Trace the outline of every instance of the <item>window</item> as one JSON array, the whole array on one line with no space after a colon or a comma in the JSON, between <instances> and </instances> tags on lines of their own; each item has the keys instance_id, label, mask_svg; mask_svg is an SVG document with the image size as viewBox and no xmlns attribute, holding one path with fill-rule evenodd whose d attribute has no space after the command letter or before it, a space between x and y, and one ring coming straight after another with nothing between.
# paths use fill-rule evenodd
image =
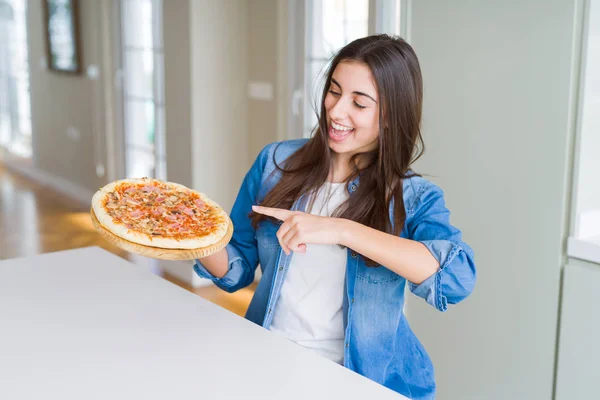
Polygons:
<instances>
[{"instance_id":1,"label":"window","mask_svg":"<svg viewBox=\"0 0 600 400\"><path fill-rule=\"evenodd\" d=\"M26 15L27 17L26 1L20 0L0 0L0 146L17 155L24 157L31 157L32 150L31 139L31 114L29 84Z\"/></svg>"},{"instance_id":2,"label":"window","mask_svg":"<svg viewBox=\"0 0 600 400\"><path fill-rule=\"evenodd\" d=\"M127 177L154 177L166 180L165 126L164 122L165 110L163 84L164 53L162 43L162 29L161 22L162 0L121 0L122 73L123 81L123 126L125 150L125 173Z\"/></svg>"}]
</instances>

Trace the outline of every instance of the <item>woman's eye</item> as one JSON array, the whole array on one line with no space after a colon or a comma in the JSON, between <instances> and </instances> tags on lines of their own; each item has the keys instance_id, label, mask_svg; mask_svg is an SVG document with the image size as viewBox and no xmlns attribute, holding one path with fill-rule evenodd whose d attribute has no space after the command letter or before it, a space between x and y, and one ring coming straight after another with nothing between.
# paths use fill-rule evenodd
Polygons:
<instances>
[{"instance_id":1,"label":"woman's eye","mask_svg":"<svg viewBox=\"0 0 600 400\"><path fill-rule=\"evenodd\" d=\"M329 92L330 93L335 96L340 96L340 93L336 92L335 91L330 89Z\"/></svg>"},{"instance_id":2,"label":"woman's eye","mask_svg":"<svg viewBox=\"0 0 600 400\"><path fill-rule=\"evenodd\" d=\"M360 104L355 101L354 103L356 107L360 108L358 109L363 109L367 107L365 106Z\"/></svg>"}]
</instances>

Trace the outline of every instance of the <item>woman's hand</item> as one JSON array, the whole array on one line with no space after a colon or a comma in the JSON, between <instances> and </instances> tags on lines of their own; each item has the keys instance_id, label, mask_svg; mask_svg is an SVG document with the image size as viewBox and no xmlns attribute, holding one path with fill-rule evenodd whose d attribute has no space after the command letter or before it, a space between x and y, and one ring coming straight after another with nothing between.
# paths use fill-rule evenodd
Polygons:
<instances>
[{"instance_id":1,"label":"woman's hand","mask_svg":"<svg viewBox=\"0 0 600 400\"><path fill-rule=\"evenodd\" d=\"M302 212L281 209L252 206L255 212L276 218L284 222L276 234L284 252L289 255L290 251L305 252L306 244L340 244L385 267L414 283L419 284L436 273L440 267L440 263L422 242L399 237L361 224L347 219L316 216Z\"/></svg>"},{"instance_id":2,"label":"woman's hand","mask_svg":"<svg viewBox=\"0 0 600 400\"><path fill-rule=\"evenodd\" d=\"M252 207L254 212L276 218L283 222L276 234L283 251L289 256L290 251L305 253L307 244L339 244L341 240L344 227L344 219L318 216L303 212L257 206Z\"/></svg>"}]
</instances>

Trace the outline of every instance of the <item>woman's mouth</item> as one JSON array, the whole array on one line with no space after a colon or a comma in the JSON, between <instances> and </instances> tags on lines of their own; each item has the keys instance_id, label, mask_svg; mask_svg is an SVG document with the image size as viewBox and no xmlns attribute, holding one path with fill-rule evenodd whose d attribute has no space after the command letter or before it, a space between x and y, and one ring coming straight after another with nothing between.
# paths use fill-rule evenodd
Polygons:
<instances>
[{"instance_id":1,"label":"woman's mouth","mask_svg":"<svg viewBox=\"0 0 600 400\"><path fill-rule=\"evenodd\" d=\"M329 138L337 142L343 141L347 138L353 133L355 129L342 125L336 123L332 121L329 130Z\"/></svg>"}]
</instances>

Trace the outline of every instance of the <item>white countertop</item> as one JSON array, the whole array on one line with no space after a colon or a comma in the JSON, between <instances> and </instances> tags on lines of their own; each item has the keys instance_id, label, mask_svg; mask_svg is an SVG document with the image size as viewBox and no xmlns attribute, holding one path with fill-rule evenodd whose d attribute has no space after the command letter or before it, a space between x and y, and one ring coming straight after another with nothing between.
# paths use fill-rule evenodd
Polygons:
<instances>
[{"instance_id":1,"label":"white countertop","mask_svg":"<svg viewBox=\"0 0 600 400\"><path fill-rule=\"evenodd\" d=\"M567 255L570 257L600 264L600 209L590 209L580 213L577 217L577 222L575 231L571 237L569 237L567 245Z\"/></svg>"},{"instance_id":2,"label":"white countertop","mask_svg":"<svg viewBox=\"0 0 600 400\"><path fill-rule=\"evenodd\" d=\"M595 237L579 238L571 237L568 239L567 254L570 257L600 264L600 236Z\"/></svg>"},{"instance_id":3,"label":"white countertop","mask_svg":"<svg viewBox=\"0 0 600 400\"><path fill-rule=\"evenodd\" d=\"M86 248L0 262L0 399L183 399L188 398L233 399L400 399L404 397L347 369L298 346L133 264L98 248Z\"/></svg>"}]
</instances>

